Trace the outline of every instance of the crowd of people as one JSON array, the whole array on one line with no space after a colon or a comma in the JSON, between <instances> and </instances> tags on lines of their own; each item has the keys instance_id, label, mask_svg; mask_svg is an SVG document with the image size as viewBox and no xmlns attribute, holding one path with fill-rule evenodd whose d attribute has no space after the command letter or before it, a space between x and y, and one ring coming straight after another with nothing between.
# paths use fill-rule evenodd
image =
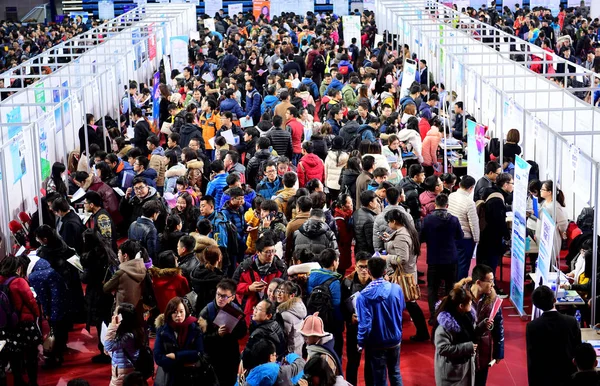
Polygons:
<instances>
[{"instance_id":1,"label":"crowd of people","mask_svg":"<svg viewBox=\"0 0 600 386\"><path fill-rule=\"evenodd\" d=\"M0 339L7 341L0 354L2 375L9 362L15 385L37 385L38 346L43 343L46 369L61 367L71 327L77 322L96 329L99 349L92 362L111 365L111 385L141 385L155 373L154 385L167 386L191 383L230 385L358 385L358 364L364 359L364 381L368 386L403 385L400 364L404 309L417 329L409 341L435 344L435 377L437 385L486 385L489 369L504 358L503 310L492 310L503 289L494 285L495 273L511 241L507 215L512 203L514 156L522 154L518 129L509 130L506 139L488 139L485 174L481 179L443 172L441 142L466 140L462 122L469 116L458 98L448 96L442 83L436 83L424 59L419 60L418 78L405 93L400 88L404 59L413 57L408 46L396 53L386 41L374 45L377 31L373 13L366 11L361 15L361 41L343 42L340 20L334 16L284 14L270 19L239 15L230 19L221 10L215 17L215 31L204 28L189 47L189 66L161 77L158 121L152 123L146 89L132 80L122 99L122 124L88 115L78 134L80 147L69 155L68 164L54 163L27 234L28 254L6 256L0 263ZM549 181L540 182L532 167L528 202L539 202L541 208L556 208L556 254L569 226L563 193ZM590 231L582 220L580 246L571 257L574 285L587 285L591 275ZM581 371L589 369L585 348L568 351ZM575 368L557 365L555 371L567 383ZM538 308L551 312L554 303L542 293ZM428 306L424 312L418 302L426 283ZM420 258L426 260L427 276L416 268ZM448 122L452 129L446 139L442 122Z\"/></svg>"}]
</instances>

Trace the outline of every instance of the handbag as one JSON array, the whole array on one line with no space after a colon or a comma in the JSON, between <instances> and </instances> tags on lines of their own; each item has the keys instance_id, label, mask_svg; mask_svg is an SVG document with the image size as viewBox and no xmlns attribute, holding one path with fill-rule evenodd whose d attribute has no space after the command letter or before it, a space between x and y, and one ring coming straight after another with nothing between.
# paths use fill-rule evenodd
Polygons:
<instances>
[{"instance_id":1,"label":"handbag","mask_svg":"<svg viewBox=\"0 0 600 386\"><path fill-rule=\"evenodd\" d=\"M55 335L53 330L51 327L49 335L44 339L43 344L43 352L44 356L50 356L52 353L54 349L55 343Z\"/></svg>"},{"instance_id":2,"label":"handbag","mask_svg":"<svg viewBox=\"0 0 600 386\"><path fill-rule=\"evenodd\" d=\"M414 275L405 273L403 269L401 264L398 264L390 277L390 282L398 284L402 289L406 302L419 300L420 299L421 293L420 289L417 283L415 283Z\"/></svg>"},{"instance_id":3,"label":"handbag","mask_svg":"<svg viewBox=\"0 0 600 386\"><path fill-rule=\"evenodd\" d=\"M198 354L198 358L196 362L192 364L184 366L179 376L177 377L179 381L185 382L187 384L200 384L208 386L219 386L219 381L216 375L216 373L212 365L205 354Z\"/></svg>"}]
</instances>

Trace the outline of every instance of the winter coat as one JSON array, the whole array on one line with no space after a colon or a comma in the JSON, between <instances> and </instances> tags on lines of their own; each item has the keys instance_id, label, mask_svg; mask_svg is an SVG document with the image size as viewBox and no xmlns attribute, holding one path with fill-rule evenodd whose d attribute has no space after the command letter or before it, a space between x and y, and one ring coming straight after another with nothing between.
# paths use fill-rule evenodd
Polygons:
<instances>
[{"instance_id":1,"label":"winter coat","mask_svg":"<svg viewBox=\"0 0 600 386\"><path fill-rule=\"evenodd\" d=\"M475 377L475 355L473 343L474 336L473 325L473 321L474 315L472 310L471 314L465 314L457 320L456 317L445 311L440 313L437 317L437 321L439 324L435 330L434 337L434 344L436 348L434 364L436 383L439 386L470 386L474 385Z\"/></svg>"},{"instance_id":2,"label":"winter coat","mask_svg":"<svg viewBox=\"0 0 600 386\"><path fill-rule=\"evenodd\" d=\"M161 205L162 209L157 221L155 223L158 232L162 232L166 220L167 210L163 200L157 193L156 189L152 187L149 187L149 192L147 196L141 199L134 195L129 198L129 200L125 199L122 200L119 206L119 210L128 225L136 221L140 217L142 216L142 207L145 202L152 200L158 200Z\"/></svg>"},{"instance_id":3,"label":"winter coat","mask_svg":"<svg viewBox=\"0 0 600 386\"><path fill-rule=\"evenodd\" d=\"M372 281L369 277L364 285L359 281L357 272L353 272L342 280L341 285L342 312L347 327L353 326L356 331L358 325L352 324L352 318L353 314L356 314L356 310L347 301L351 296L358 292L360 292Z\"/></svg>"},{"instance_id":4,"label":"winter coat","mask_svg":"<svg viewBox=\"0 0 600 386\"><path fill-rule=\"evenodd\" d=\"M295 118L291 118L286 122L286 126L291 129L291 134L293 153L296 154L302 154L302 141L304 137L304 126Z\"/></svg>"},{"instance_id":5,"label":"winter coat","mask_svg":"<svg viewBox=\"0 0 600 386\"><path fill-rule=\"evenodd\" d=\"M391 234L393 232L385 220L385 215L392 210L397 209L408 217L409 221L414 224L412 218L405 208L401 205L389 205L385 207L381 213L377 214L374 221L373 236L373 243L375 251L382 251L385 247L384 242L381 237L385 233Z\"/></svg>"},{"instance_id":6,"label":"winter coat","mask_svg":"<svg viewBox=\"0 0 600 386\"><path fill-rule=\"evenodd\" d=\"M107 149L111 149L110 141L108 137L105 133L103 128L91 125L83 125L79 130L78 135L80 152L86 151L85 134L86 130L88 134L88 146L94 144L98 145L101 150Z\"/></svg>"},{"instance_id":7,"label":"winter coat","mask_svg":"<svg viewBox=\"0 0 600 386\"><path fill-rule=\"evenodd\" d=\"M163 314L167 305L170 300L175 297L183 297L190 291L187 279L182 274L181 268L167 268L163 269L155 267L151 267L148 271L151 278L157 304L158 311Z\"/></svg>"},{"instance_id":8,"label":"winter coat","mask_svg":"<svg viewBox=\"0 0 600 386\"><path fill-rule=\"evenodd\" d=\"M266 175L261 182L257 185L256 189L256 193L263 196L266 199L271 199L283 186L282 179L278 176L273 182L269 181Z\"/></svg>"},{"instance_id":9,"label":"winter coat","mask_svg":"<svg viewBox=\"0 0 600 386\"><path fill-rule=\"evenodd\" d=\"M342 89L342 93L343 101L345 102L349 109L356 109L357 107L357 103L358 97L355 91L350 85L351 84L346 84Z\"/></svg>"},{"instance_id":10,"label":"winter coat","mask_svg":"<svg viewBox=\"0 0 600 386\"><path fill-rule=\"evenodd\" d=\"M155 321L156 331L156 339L154 347L154 359L158 367L155 382L155 386L173 386L182 384L183 379L178 378L182 373L186 371L185 366L196 363L200 355L204 354L204 346L202 333L198 324L194 322L189 325L186 340L182 348L179 344L174 330L165 320L165 314L160 314ZM175 359L170 359L165 356L170 353L175 353Z\"/></svg>"},{"instance_id":11,"label":"winter coat","mask_svg":"<svg viewBox=\"0 0 600 386\"><path fill-rule=\"evenodd\" d=\"M84 190L88 191L89 190L97 192L102 198L103 202L103 206L109 213L115 224L119 224L124 219L119 210L119 200L116 195L116 194L112 188L100 180L100 178L94 175L91 179L86 180L84 186Z\"/></svg>"},{"instance_id":12,"label":"winter coat","mask_svg":"<svg viewBox=\"0 0 600 386\"><path fill-rule=\"evenodd\" d=\"M226 181L227 177L228 177L228 173L220 173L215 175L211 181L209 181L206 190L206 195L210 195L215 199L215 203L219 203L224 190L227 189L228 185Z\"/></svg>"},{"instance_id":13,"label":"winter coat","mask_svg":"<svg viewBox=\"0 0 600 386\"><path fill-rule=\"evenodd\" d=\"M148 155L147 140L148 136L152 135L149 124L144 119L140 119L140 120L134 123L134 135L130 142L133 146L142 150L143 155Z\"/></svg>"},{"instance_id":14,"label":"winter coat","mask_svg":"<svg viewBox=\"0 0 600 386\"><path fill-rule=\"evenodd\" d=\"M435 210L435 203L436 193L429 191L425 191L419 195L419 201L421 205L421 217L424 218Z\"/></svg>"},{"instance_id":15,"label":"winter coat","mask_svg":"<svg viewBox=\"0 0 600 386\"><path fill-rule=\"evenodd\" d=\"M352 266L352 241L354 237L354 229L353 224L351 224L353 212L352 210L345 210L336 206L333 213L337 230L337 240L339 251L339 261L338 272L344 272Z\"/></svg>"},{"instance_id":16,"label":"winter coat","mask_svg":"<svg viewBox=\"0 0 600 386\"><path fill-rule=\"evenodd\" d=\"M246 212L252 208L252 203L255 197L256 197L256 193L253 189L246 185L246 189L244 191L244 205L243 207ZM229 188L223 192L220 203L214 208L219 211L230 199L230 195Z\"/></svg>"},{"instance_id":17,"label":"winter coat","mask_svg":"<svg viewBox=\"0 0 600 386\"><path fill-rule=\"evenodd\" d=\"M331 189L340 190L340 178L342 174L342 170L346 165L348 161L349 157L348 153L342 151L338 153L338 151L330 150L327 155L325 162L325 186Z\"/></svg>"},{"instance_id":18,"label":"winter coat","mask_svg":"<svg viewBox=\"0 0 600 386\"><path fill-rule=\"evenodd\" d=\"M258 124L260 120L261 114L261 97L259 93L255 89L249 92L246 92L246 116L250 116L253 120L254 125Z\"/></svg>"},{"instance_id":19,"label":"winter coat","mask_svg":"<svg viewBox=\"0 0 600 386\"><path fill-rule=\"evenodd\" d=\"M198 122L201 128L201 132L203 137L205 146L207 150L212 150L213 146L210 144L209 139L215 137L215 133L221 128L220 116L214 112L207 118L206 113L202 113L199 118ZM180 142L180 144L184 142Z\"/></svg>"},{"instance_id":20,"label":"winter coat","mask_svg":"<svg viewBox=\"0 0 600 386\"><path fill-rule=\"evenodd\" d=\"M233 280L237 282L237 289L236 294L238 301L243 306L247 324L250 325L254 306L258 304L262 298L257 292L253 292L249 290L249 286L255 281L263 280L268 284L275 278L280 278L287 279L287 266L279 257L275 257L268 270L265 276L261 276L258 270L258 256L252 256L245 259L237 268L233 276ZM267 294L266 293L267 286L264 291L263 295Z\"/></svg>"},{"instance_id":21,"label":"winter coat","mask_svg":"<svg viewBox=\"0 0 600 386\"><path fill-rule=\"evenodd\" d=\"M307 315L307 309L300 297L294 297L280 304L277 309L278 317L283 321L283 329L287 344L286 353L294 353L302 356L302 348L304 344L304 337L300 334L298 326L304 319Z\"/></svg>"},{"instance_id":22,"label":"winter coat","mask_svg":"<svg viewBox=\"0 0 600 386\"><path fill-rule=\"evenodd\" d=\"M325 222L313 219L305 221L299 229L294 232L293 241L294 239L294 247L292 251L303 249L307 249L317 255L321 253L325 249L330 248L336 250L338 245L334 233Z\"/></svg>"},{"instance_id":23,"label":"winter coat","mask_svg":"<svg viewBox=\"0 0 600 386\"><path fill-rule=\"evenodd\" d=\"M476 202L480 200L485 199L484 198L486 191L494 185L492 181L486 176L484 176L478 180L475 186L473 200Z\"/></svg>"},{"instance_id":24,"label":"winter coat","mask_svg":"<svg viewBox=\"0 0 600 386\"><path fill-rule=\"evenodd\" d=\"M401 342L402 338L402 316L405 305L404 295L400 286L394 283L387 282L381 278L371 282L361 292L356 301L356 312L359 322L357 339L359 346L363 347L367 346L371 348L390 348L398 346Z\"/></svg>"},{"instance_id":25,"label":"winter coat","mask_svg":"<svg viewBox=\"0 0 600 386\"><path fill-rule=\"evenodd\" d=\"M356 201L357 192L356 189L356 181L360 174L361 173L350 169L344 168L341 173L340 182L340 192L348 191L353 201L354 206L360 206Z\"/></svg>"},{"instance_id":26,"label":"winter coat","mask_svg":"<svg viewBox=\"0 0 600 386\"><path fill-rule=\"evenodd\" d=\"M354 150L354 141L359 132L360 124L355 120L351 120L346 123L341 129L339 134L344 140L344 147L346 151Z\"/></svg>"},{"instance_id":27,"label":"winter coat","mask_svg":"<svg viewBox=\"0 0 600 386\"><path fill-rule=\"evenodd\" d=\"M477 369L485 369L493 359L504 359L504 332L502 308L499 309L493 320L493 326L491 330L488 329L485 322L489 317L497 297L496 291L492 288L490 295L484 293L478 301L473 297L472 307L475 311L475 339L474 343L478 344L476 355L476 363Z\"/></svg>"},{"instance_id":28,"label":"winter coat","mask_svg":"<svg viewBox=\"0 0 600 386\"><path fill-rule=\"evenodd\" d=\"M187 123L182 126L180 133L180 139L179 143L184 147L188 147L189 143L193 138L198 139L201 143L205 143L203 135L202 128L192 123Z\"/></svg>"},{"instance_id":29,"label":"winter coat","mask_svg":"<svg viewBox=\"0 0 600 386\"><path fill-rule=\"evenodd\" d=\"M37 295L37 299L44 313L51 322L55 322L63 320L69 312L69 296L67 287L65 282L61 275L56 272L45 259L39 259L35 264L29 278L30 285L34 288Z\"/></svg>"},{"instance_id":30,"label":"winter coat","mask_svg":"<svg viewBox=\"0 0 600 386\"><path fill-rule=\"evenodd\" d=\"M411 178L407 176L402 179L398 186L404 190L405 198L405 203L408 207L411 215L418 230L420 229L421 205L419 199L419 195L425 190Z\"/></svg>"},{"instance_id":31,"label":"winter coat","mask_svg":"<svg viewBox=\"0 0 600 386\"><path fill-rule=\"evenodd\" d=\"M329 91L333 89L341 91L344 85L343 84L343 83L336 78L334 78L326 89L324 95L328 95Z\"/></svg>"},{"instance_id":32,"label":"winter coat","mask_svg":"<svg viewBox=\"0 0 600 386\"><path fill-rule=\"evenodd\" d=\"M245 368L255 367L258 364L251 354L253 346L258 342L264 340L269 340L275 345L278 358L282 358L285 354L287 349L287 343L286 336L280 324L274 318L260 323L252 324L250 327L250 334L247 343L241 355L242 360Z\"/></svg>"},{"instance_id":33,"label":"winter coat","mask_svg":"<svg viewBox=\"0 0 600 386\"><path fill-rule=\"evenodd\" d=\"M139 217L136 221L130 225L128 232L128 239L139 241L142 246L146 248L148 255L152 258L158 258L158 236L156 228L153 221L151 219L144 217Z\"/></svg>"},{"instance_id":34,"label":"winter coat","mask_svg":"<svg viewBox=\"0 0 600 386\"><path fill-rule=\"evenodd\" d=\"M326 139L322 135L318 134L316 135L312 135L309 140L313 142L313 153L318 156L321 160L325 161L330 146L329 145Z\"/></svg>"},{"instance_id":35,"label":"winter coat","mask_svg":"<svg viewBox=\"0 0 600 386\"><path fill-rule=\"evenodd\" d=\"M118 260L116 254L112 251L108 251L98 244L89 252L81 255L80 262L85 271L81 274L82 282L86 284L85 299L87 307L87 314L86 327L95 326L101 321L106 321L110 320L111 310L114 300L113 294L106 294L103 290L103 285L105 281L109 280L117 269Z\"/></svg>"},{"instance_id":36,"label":"winter coat","mask_svg":"<svg viewBox=\"0 0 600 386\"><path fill-rule=\"evenodd\" d=\"M296 188L283 188L283 189L277 192L273 199L274 200L275 200L278 205L279 211L284 214L285 214L287 210L287 206L289 199L293 197L295 194L297 190Z\"/></svg>"},{"instance_id":37,"label":"winter coat","mask_svg":"<svg viewBox=\"0 0 600 386\"><path fill-rule=\"evenodd\" d=\"M266 95L261 105L260 110L261 115L265 113L269 108L270 110L273 115L275 107L279 101L279 97L272 95ZM256 121L255 124L257 124Z\"/></svg>"},{"instance_id":38,"label":"winter coat","mask_svg":"<svg viewBox=\"0 0 600 386\"><path fill-rule=\"evenodd\" d=\"M269 362L261 364L251 369L245 378L245 382L240 382L239 386L292 386L293 384L292 380L296 379L302 374L305 363L304 359L297 354L292 353L285 356L285 364L281 364L276 362Z\"/></svg>"},{"instance_id":39,"label":"winter coat","mask_svg":"<svg viewBox=\"0 0 600 386\"><path fill-rule=\"evenodd\" d=\"M158 176L158 174L156 170L149 168L147 169L146 169L140 173L136 174L135 177L140 177L144 178L147 185L155 188L157 184L156 183Z\"/></svg>"},{"instance_id":40,"label":"winter coat","mask_svg":"<svg viewBox=\"0 0 600 386\"><path fill-rule=\"evenodd\" d=\"M10 301L13 309L19 311L18 315L19 317L19 322L33 322L36 318L40 316L40 311L37 303L30 288L30 284L25 278L17 277L9 283ZM0 276L0 284L4 284L10 277Z\"/></svg>"},{"instance_id":41,"label":"winter coat","mask_svg":"<svg viewBox=\"0 0 600 386\"><path fill-rule=\"evenodd\" d=\"M160 187L164 187L165 183L165 179L166 165L168 164L168 160L165 156L165 152L163 148L159 146L152 151L150 158L149 166L149 170L155 170L157 174L156 181L156 185Z\"/></svg>"},{"instance_id":42,"label":"winter coat","mask_svg":"<svg viewBox=\"0 0 600 386\"><path fill-rule=\"evenodd\" d=\"M118 307L122 303L128 303L132 304L136 307L136 311L141 313L143 309L142 298L144 279L146 275L146 268L142 259L132 259L120 264L118 269L108 282L104 283L103 290L108 293L116 290L116 301L115 306Z\"/></svg>"},{"instance_id":43,"label":"winter coat","mask_svg":"<svg viewBox=\"0 0 600 386\"><path fill-rule=\"evenodd\" d=\"M355 238L355 251L364 251L372 253L375 252L373 244L373 230L376 213L369 209L364 207L362 207L355 211L353 215L354 220Z\"/></svg>"},{"instance_id":44,"label":"winter coat","mask_svg":"<svg viewBox=\"0 0 600 386\"><path fill-rule=\"evenodd\" d=\"M458 254L456 246L456 241L462 239L464 235L460 223L456 217L451 215L446 209L436 209L424 219L420 237L421 242L427 243L427 264L455 264L458 260Z\"/></svg>"},{"instance_id":45,"label":"winter coat","mask_svg":"<svg viewBox=\"0 0 600 386\"><path fill-rule=\"evenodd\" d=\"M189 253L179 258L179 265L178 265L181 270L182 275L187 279L190 278L192 272L199 266L200 262L196 257L195 253Z\"/></svg>"},{"instance_id":46,"label":"winter coat","mask_svg":"<svg viewBox=\"0 0 600 386\"><path fill-rule=\"evenodd\" d=\"M177 254L177 247L179 239L186 233L180 231L168 232L170 233L165 232L161 233L158 237L159 241L159 254L165 251L172 251Z\"/></svg>"},{"instance_id":47,"label":"winter coat","mask_svg":"<svg viewBox=\"0 0 600 386\"><path fill-rule=\"evenodd\" d=\"M478 243L477 254L482 256L489 255L501 256L504 252L505 248L503 239L510 237L510 231L506 221L506 211L505 201L508 195L501 189L494 185L494 186L486 191L483 199L487 199L490 194L497 193L501 193L505 199L495 198L491 198L485 205L486 227L481 231L479 245Z\"/></svg>"},{"instance_id":48,"label":"winter coat","mask_svg":"<svg viewBox=\"0 0 600 386\"><path fill-rule=\"evenodd\" d=\"M266 134L266 138L267 138L271 141L271 145L278 155L285 156L289 159L293 158L292 157L293 152L292 141L292 137L290 132L284 129L274 127Z\"/></svg>"},{"instance_id":49,"label":"winter coat","mask_svg":"<svg viewBox=\"0 0 600 386\"><path fill-rule=\"evenodd\" d=\"M320 181L324 181L325 171L324 165L322 160L314 154L310 153L305 155L300 159L297 170L299 186L304 187L308 181L314 178L318 179Z\"/></svg>"},{"instance_id":50,"label":"winter coat","mask_svg":"<svg viewBox=\"0 0 600 386\"><path fill-rule=\"evenodd\" d=\"M225 276L223 272L218 268L209 269L204 264L200 264L191 272L190 281L191 289L198 295L195 310L200 311L216 298L216 286Z\"/></svg>"},{"instance_id":51,"label":"winter coat","mask_svg":"<svg viewBox=\"0 0 600 386\"><path fill-rule=\"evenodd\" d=\"M434 126L428 131L422 144L422 148L423 166L432 166L438 162L437 151L441 138L441 134L438 128Z\"/></svg>"},{"instance_id":52,"label":"winter coat","mask_svg":"<svg viewBox=\"0 0 600 386\"><path fill-rule=\"evenodd\" d=\"M238 120L242 117L245 117L245 113L238 103L234 98L226 98L221 102L220 107L220 112L222 116L224 112L230 112L235 115L233 116L234 120Z\"/></svg>"},{"instance_id":53,"label":"winter coat","mask_svg":"<svg viewBox=\"0 0 600 386\"><path fill-rule=\"evenodd\" d=\"M57 224L57 230L59 234L68 246L75 249L78 253L82 253L82 242L83 240L82 235L86 228L82 222L78 214L71 210L62 218L57 216L58 221Z\"/></svg>"},{"instance_id":54,"label":"winter coat","mask_svg":"<svg viewBox=\"0 0 600 386\"><path fill-rule=\"evenodd\" d=\"M413 243L409 233L405 227L402 227L391 234L389 239L386 243L386 250L388 254L387 261L394 266L401 265L405 273L410 274L414 274L415 283L417 279L416 273L417 271L416 261L417 263L417 255L414 254L413 249Z\"/></svg>"},{"instance_id":55,"label":"winter coat","mask_svg":"<svg viewBox=\"0 0 600 386\"><path fill-rule=\"evenodd\" d=\"M268 149L259 149L249 161L246 168L246 182L255 189L260 180L257 180L259 176L265 176L264 170L260 171L261 163L264 168L266 166L266 162L274 158L271 153Z\"/></svg>"},{"instance_id":56,"label":"winter coat","mask_svg":"<svg viewBox=\"0 0 600 386\"><path fill-rule=\"evenodd\" d=\"M111 365L120 369L134 369L134 362L139 358L139 350L136 346L136 340L134 334L130 332L122 334L121 336L117 336L118 325L111 323L108 326L104 345L104 349L111 354Z\"/></svg>"},{"instance_id":57,"label":"winter coat","mask_svg":"<svg viewBox=\"0 0 600 386\"><path fill-rule=\"evenodd\" d=\"M341 282L342 276L336 272L333 272L323 268L315 269L310 272L309 279L307 285L307 295L310 295L315 288L330 279L335 278L329 285L335 320L341 322L343 318L341 311ZM335 331L329 331L333 328L325 325L325 330L332 333ZM340 328L343 326L336 325L334 328Z\"/></svg>"},{"instance_id":58,"label":"winter coat","mask_svg":"<svg viewBox=\"0 0 600 386\"><path fill-rule=\"evenodd\" d=\"M401 152L399 148L394 151L389 148L389 145L387 145L382 147L382 154L386 159L387 163L389 167L389 173L387 181L393 184L398 184L403 177L402 172L403 161L401 156ZM396 159L396 162L390 162L390 159ZM391 166L395 163L395 167Z\"/></svg>"}]
</instances>

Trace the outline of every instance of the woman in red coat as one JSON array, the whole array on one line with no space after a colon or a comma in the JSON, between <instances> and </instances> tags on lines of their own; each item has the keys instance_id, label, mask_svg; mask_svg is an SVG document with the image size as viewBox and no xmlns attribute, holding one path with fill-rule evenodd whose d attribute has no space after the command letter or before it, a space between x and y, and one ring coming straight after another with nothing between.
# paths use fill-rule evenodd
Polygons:
<instances>
[{"instance_id":1,"label":"woman in red coat","mask_svg":"<svg viewBox=\"0 0 600 386\"><path fill-rule=\"evenodd\" d=\"M353 212L353 203L350 195L346 193L342 193L335 204L334 211L334 219L335 219L338 231L338 245L340 254L337 272L344 276L346 275L346 270L352 266L352 253L351 248L354 235L354 230L350 223Z\"/></svg>"},{"instance_id":2,"label":"woman in red coat","mask_svg":"<svg viewBox=\"0 0 600 386\"><path fill-rule=\"evenodd\" d=\"M23 379L24 365L25 363L30 385L37 385L38 346L41 342L41 334L35 323L40 314L39 308L25 276L26 268L19 257L9 255L2 262L0 266L0 285L8 286L12 308L18 317L14 325L3 326L0 330L0 340L7 340L6 345L3 350L3 358L10 358L10 362L15 385L27 385Z\"/></svg>"},{"instance_id":3,"label":"woman in red coat","mask_svg":"<svg viewBox=\"0 0 600 386\"><path fill-rule=\"evenodd\" d=\"M181 269L177 268L177 260L175 254L169 250L158 255L158 260L155 266L149 269L157 304L158 309L160 313L164 313L167 305L172 298L176 297L183 297L190 292L188 281L181 273Z\"/></svg>"}]
</instances>

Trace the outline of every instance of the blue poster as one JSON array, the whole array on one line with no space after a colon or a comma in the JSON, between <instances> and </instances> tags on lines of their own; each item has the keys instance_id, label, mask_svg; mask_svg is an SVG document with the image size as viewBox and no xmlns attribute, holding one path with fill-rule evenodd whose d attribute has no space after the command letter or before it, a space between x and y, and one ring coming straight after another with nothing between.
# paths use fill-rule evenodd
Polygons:
<instances>
[{"instance_id":1,"label":"blue poster","mask_svg":"<svg viewBox=\"0 0 600 386\"><path fill-rule=\"evenodd\" d=\"M527 217L526 215L529 171L531 165L517 155L515 162L513 201L512 207L514 216L512 230L511 263L510 298L516 309L520 315L524 315L524 285L526 242L527 237L526 228Z\"/></svg>"},{"instance_id":2,"label":"blue poster","mask_svg":"<svg viewBox=\"0 0 600 386\"><path fill-rule=\"evenodd\" d=\"M61 114L62 108L63 107L59 106L57 107L56 107L54 111L56 127L56 133L59 133L62 129L62 117L61 119L62 113ZM53 92L53 102L56 104L60 103L61 98L60 97L60 90L58 89L54 89Z\"/></svg>"},{"instance_id":3,"label":"blue poster","mask_svg":"<svg viewBox=\"0 0 600 386\"><path fill-rule=\"evenodd\" d=\"M159 88L160 80L160 72L155 72L153 79L154 81L152 94L153 102L153 115L152 113L154 123L156 127L159 127L159 122L160 98L161 96Z\"/></svg>"},{"instance_id":4,"label":"blue poster","mask_svg":"<svg viewBox=\"0 0 600 386\"><path fill-rule=\"evenodd\" d=\"M7 114L6 119L7 123L21 123L21 114L20 107L15 107L8 113ZM9 139L13 138L14 137L20 133L22 129L22 126L9 126L8 129L8 135Z\"/></svg>"},{"instance_id":5,"label":"blue poster","mask_svg":"<svg viewBox=\"0 0 600 386\"><path fill-rule=\"evenodd\" d=\"M65 101L63 105L64 125L64 127L66 127L70 124L71 120L70 111L70 102L66 100L69 98L68 81L64 81L62 84L63 90L62 88L61 94L62 98L61 99Z\"/></svg>"}]
</instances>

